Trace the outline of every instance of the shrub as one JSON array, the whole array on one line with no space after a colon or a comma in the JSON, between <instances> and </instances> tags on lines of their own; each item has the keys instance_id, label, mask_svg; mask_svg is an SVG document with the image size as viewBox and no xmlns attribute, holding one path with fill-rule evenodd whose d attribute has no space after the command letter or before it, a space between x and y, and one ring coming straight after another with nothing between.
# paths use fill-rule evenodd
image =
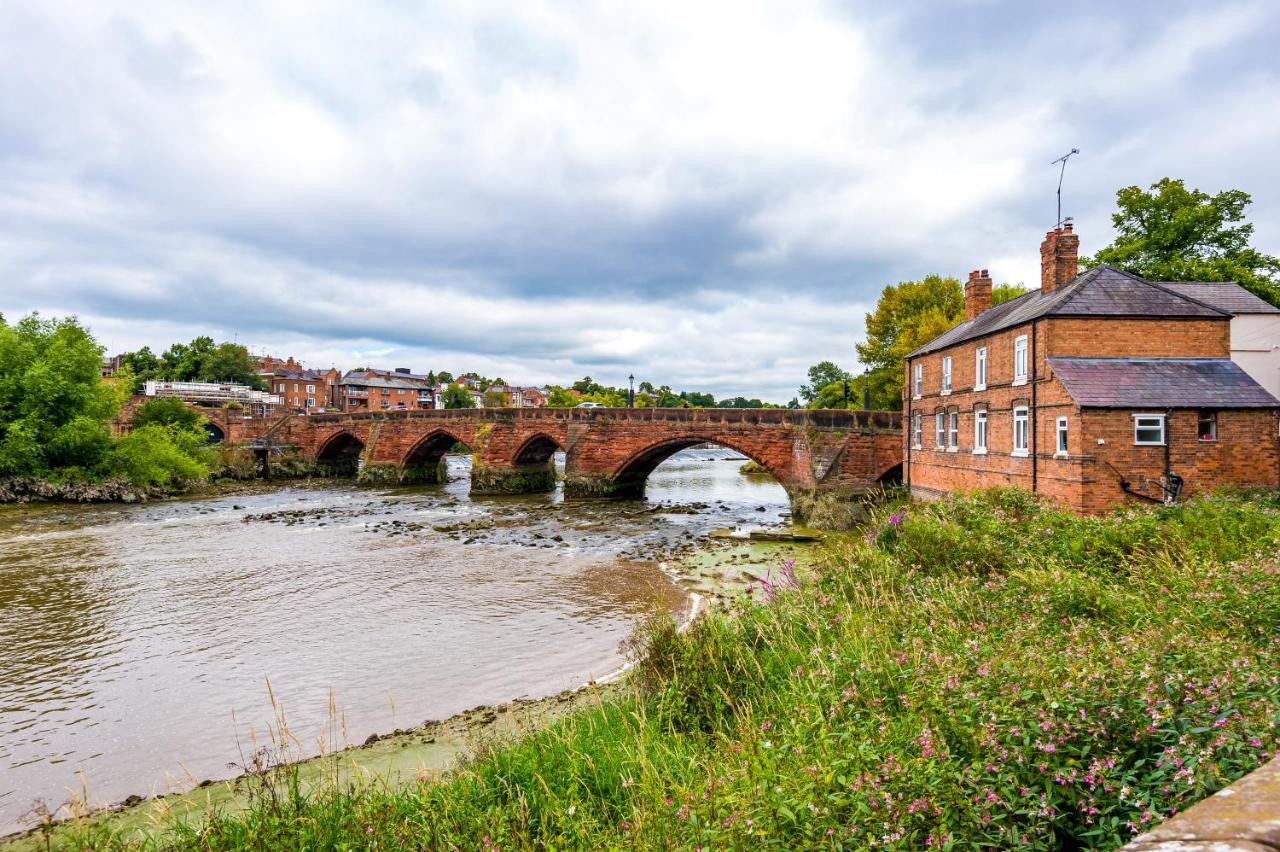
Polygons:
<instances>
[{"instance_id":1,"label":"shrub","mask_svg":"<svg viewBox=\"0 0 1280 852\"><path fill-rule=\"evenodd\" d=\"M133 430L118 440L111 454L111 471L136 485L147 487L176 485L205 479L216 460L216 453L204 446L204 433L198 430L151 424Z\"/></svg>"},{"instance_id":2,"label":"shrub","mask_svg":"<svg viewBox=\"0 0 1280 852\"><path fill-rule=\"evenodd\" d=\"M182 429L193 430L200 426L204 419L200 414L177 398L158 398L146 401L137 410L132 419L132 424L135 428L150 425L174 426Z\"/></svg>"}]
</instances>

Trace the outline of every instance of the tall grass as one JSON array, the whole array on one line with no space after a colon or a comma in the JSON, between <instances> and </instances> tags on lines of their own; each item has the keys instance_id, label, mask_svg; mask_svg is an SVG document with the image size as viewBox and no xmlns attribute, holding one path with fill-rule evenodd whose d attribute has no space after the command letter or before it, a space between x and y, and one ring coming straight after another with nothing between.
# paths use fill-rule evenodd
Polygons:
<instances>
[{"instance_id":1,"label":"tall grass","mask_svg":"<svg viewBox=\"0 0 1280 852\"><path fill-rule=\"evenodd\" d=\"M832 545L826 568L810 583L777 587L770 602L744 605L731 615L711 613L683 633L663 619L645 624L637 638L632 695L592 707L519 741L486 749L442 781L395 789L364 781L304 792L287 768L253 780L273 787L245 812L172 827L155 844L195 848L816 848L1111 848L1246 773L1274 754L1280 739L1280 507L1276 495L1215 496L1168 508L1132 510L1087 520L1057 511L1018 491L996 491L933 504L879 509L867 532ZM110 844L109 833L77 838L84 845Z\"/></svg>"}]
</instances>

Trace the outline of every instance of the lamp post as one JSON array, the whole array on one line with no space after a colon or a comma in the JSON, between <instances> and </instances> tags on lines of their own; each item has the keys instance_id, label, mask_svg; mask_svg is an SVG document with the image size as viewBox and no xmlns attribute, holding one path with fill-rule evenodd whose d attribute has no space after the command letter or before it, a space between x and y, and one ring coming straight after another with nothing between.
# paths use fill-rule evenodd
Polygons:
<instances>
[{"instance_id":1,"label":"lamp post","mask_svg":"<svg viewBox=\"0 0 1280 852\"><path fill-rule=\"evenodd\" d=\"M634 374L629 374L628 408L634 408L634 401L635 397L634 388Z\"/></svg>"},{"instance_id":2,"label":"lamp post","mask_svg":"<svg viewBox=\"0 0 1280 852\"><path fill-rule=\"evenodd\" d=\"M869 376L869 368L864 369L863 405L864 411L870 411L870 399Z\"/></svg>"}]
</instances>

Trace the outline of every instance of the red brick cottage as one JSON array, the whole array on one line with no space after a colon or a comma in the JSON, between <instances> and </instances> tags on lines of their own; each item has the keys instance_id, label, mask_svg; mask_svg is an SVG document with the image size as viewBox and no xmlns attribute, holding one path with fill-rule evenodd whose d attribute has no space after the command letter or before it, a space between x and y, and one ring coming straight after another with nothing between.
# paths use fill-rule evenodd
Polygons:
<instances>
[{"instance_id":1,"label":"red brick cottage","mask_svg":"<svg viewBox=\"0 0 1280 852\"><path fill-rule=\"evenodd\" d=\"M1042 246L1042 288L997 306L991 306L992 281L985 270L972 272L965 288L965 320L907 356L905 375L905 481L915 495L927 498L948 492L1006 485L1029 488L1079 512L1098 512L1129 500L1160 501L1225 485L1280 486L1280 403L1230 359L1230 314L1186 293L1104 265L1077 275L1078 238L1069 226L1049 232Z\"/></svg>"}]
</instances>

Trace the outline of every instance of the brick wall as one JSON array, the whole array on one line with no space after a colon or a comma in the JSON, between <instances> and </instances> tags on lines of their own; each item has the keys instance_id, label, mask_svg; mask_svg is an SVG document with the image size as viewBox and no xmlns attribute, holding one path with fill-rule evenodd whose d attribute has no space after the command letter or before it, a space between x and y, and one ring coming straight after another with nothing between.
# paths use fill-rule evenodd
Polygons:
<instances>
[{"instance_id":1,"label":"brick wall","mask_svg":"<svg viewBox=\"0 0 1280 852\"><path fill-rule=\"evenodd\" d=\"M1096 318L1055 318L1048 321L1047 355L1069 357L1230 357L1230 319L1120 319L1100 317Z\"/></svg>"}]
</instances>

